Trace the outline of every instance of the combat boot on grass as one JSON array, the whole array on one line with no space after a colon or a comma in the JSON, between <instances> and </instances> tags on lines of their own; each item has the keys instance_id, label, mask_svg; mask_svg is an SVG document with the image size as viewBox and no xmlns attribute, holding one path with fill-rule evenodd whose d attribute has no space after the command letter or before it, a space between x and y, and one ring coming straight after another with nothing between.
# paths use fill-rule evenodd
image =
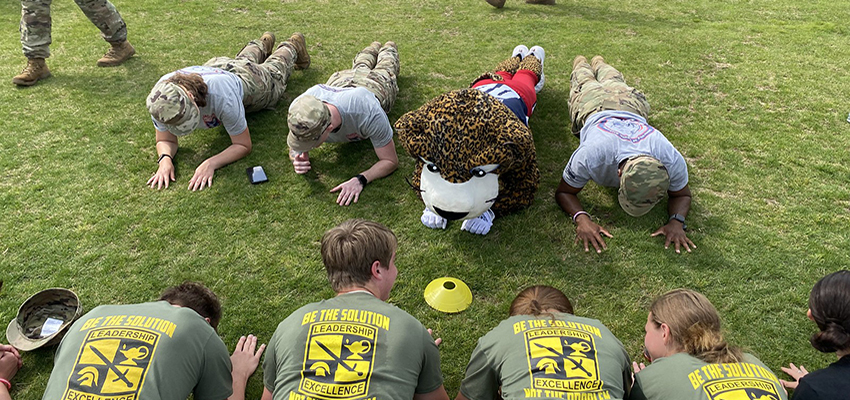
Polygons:
<instances>
[{"instance_id":1,"label":"combat boot on grass","mask_svg":"<svg viewBox=\"0 0 850 400\"><path fill-rule=\"evenodd\" d=\"M97 65L101 67L111 67L120 65L135 54L135 48L126 40L122 42L111 42L112 47L105 53L103 57L97 60Z\"/></svg>"},{"instance_id":2,"label":"combat boot on grass","mask_svg":"<svg viewBox=\"0 0 850 400\"><path fill-rule=\"evenodd\" d=\"M265 32L260 39L263 45L263 49L266 57L273 53L275 41L276 39L274 33L270 32Z\"/></svg>"},{"instance_id":3,"label":"combat boot on grass","mask_svg":"<svg viewBox=\"0 0 850 400\"><path fill-rule=\"evenodd\" d=\"M287 41L292 44L296 51L297 57L294 65L295 69L302 70L310 67L311 59L307 51L306 42L305 38L303 34L299 32L295 32Z\"/></svg>"},{"instance_id":4,"label":"combat boot on grass","mask_svg":"<svg viewBox=\"0 0 850 400\"><path fill-rule=\"evenodd\" d=\"M28 59L28 63L21 73L13 78L12 83L21 86L31 86L35 84L40 80L50 77L51 73L47 66L44 58L34 58Z\"/></svg>"}]
</instances>

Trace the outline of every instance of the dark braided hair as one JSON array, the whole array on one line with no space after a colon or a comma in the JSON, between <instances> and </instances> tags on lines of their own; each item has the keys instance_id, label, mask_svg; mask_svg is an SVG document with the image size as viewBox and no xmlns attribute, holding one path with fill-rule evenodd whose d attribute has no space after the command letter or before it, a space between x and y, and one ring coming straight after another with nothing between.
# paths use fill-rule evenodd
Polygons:
<instances>
[{"instance_id":1,"label":"dark braided hair","mask_svg":"<svg viewBox=\"0 0 850 400\"><path fill-rule=\"evenodd\" d=\"M811 337L810 341L813 347L821 352L828 353L850 349L850 270L841 270L823 277L814 286L810 294L809 307L813 319L820 330Z\"/></svg>"}]
</instances>

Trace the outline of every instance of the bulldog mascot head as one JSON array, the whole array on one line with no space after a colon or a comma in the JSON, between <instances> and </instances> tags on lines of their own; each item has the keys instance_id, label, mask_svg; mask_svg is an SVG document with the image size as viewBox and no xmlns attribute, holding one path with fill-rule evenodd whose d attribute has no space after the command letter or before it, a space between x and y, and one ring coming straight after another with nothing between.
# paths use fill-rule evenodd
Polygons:
<instances>
[{"instance_id":1,"label":"bulldog mascot head","mask_svg":"<svg viewBox=\"0 0 850 400\"><path fill-rule=\"evenodd\" d=\"M419 108L402 116L395 124L401 144L416 161L416 167L412 182L425 204L422 223L432 228L445 228L447 220L465 220L461 229L480 234L487 234L494 218L529 206L533 201L539 182L539 174L531 131L507 107L494 97L474 89L462 89L443 94Z\"/></svg>"}]
</instances>

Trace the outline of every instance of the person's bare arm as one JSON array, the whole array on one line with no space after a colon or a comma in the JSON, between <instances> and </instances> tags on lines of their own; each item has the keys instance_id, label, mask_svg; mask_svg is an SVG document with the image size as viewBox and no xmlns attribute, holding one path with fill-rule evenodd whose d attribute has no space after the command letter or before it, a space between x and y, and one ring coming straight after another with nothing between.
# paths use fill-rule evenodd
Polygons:
<instances>
[{"instance_id":1,"label":"person's bare arm","mask_svg":"<svg viewBox=\"0 0 850 400\"><path fill-rule=\"evenodd\" d=\"M173 158L176 154L178 149L178 140L176 136L166 131L161 131L156 129L156 149L158 161L158 168L155 174L145 183L152 188L160 189L164 187L167 188L171 182L175 181L175 176Z\"/></svg>"},{"instance_id":2,"label":"person's bare arm","mask_svg":"<svg viewBox=\"0 0 850 400\"><path fill-rule=\"evenodd\" d=\"M666 224L650 235L653 237L663 234L666 238L664 246L666 250L672 242L676 253L680 253L680 248L683 247L688 252L696 248L693 242L686 236L683 223L674 219L670 219ZM691 191L686 184L681 190L668 192L668 215L672 215L677 214L686 217L689 211L691 202Z\"/></svg>"},{"instance_id":3,"label":"person's bare arm","mask_svg":"<svg viewBox=\"0 0 850 400\"><path fill-rule=\"evenodd\" d=\"M255 371L259 364L260 359L266 346L265 344L260 345L257 350L257 337L251 335L241 336L231 357L232 371L232 387L233 393L227 400L244 400L248 379Z\"/></svg>"},{"instance_id":4,"label":"person's bare arm","mask_svg":"<svg viewBox=\"0 0 850 400\"><path fill-rule=\"evenodd\" d=\"M589 213L584 212L582 205L577 196L577 195L583 188L575 188L562 179L555 193L556 201L562 210L566 212L574 221L576 225L576 243L581 242L583 243L585 251L589 252L589 244L593 246L598 254L604 249L608 248L602 236L613 237L608 231L591 220Z\"/></svg>"},{"instance_id":5,"label":"person's bare arm","mask_svg":"<svg viewBox=\"0 0 850 400\"><path fill-rule=\"evenodd\" d=\"M215 170L247 156L252 151L252 144L248 128L234 136L230 136L232 144L221 152L209 158L200 164L196 169L194 174L189 183L188 189L193 191L200 190L211 186Z\"/></svg>"},{"instance_id":6,"label":"person's bare arm","mask_svg":"<svg viewBox=\"0 0 850 400\"><path fill-rule=\"evenodd\" d=\"M360 173L366 178L367 183L387 176L396 170L398 166L398 158L394 143L391 141L387 145L374 149L379 160L367 170ZM364 188L356 176L332 188L331 192L340 192L337 199L338 205L348 205L359 200L359 195Z\"/></svg>"}]
</instances>

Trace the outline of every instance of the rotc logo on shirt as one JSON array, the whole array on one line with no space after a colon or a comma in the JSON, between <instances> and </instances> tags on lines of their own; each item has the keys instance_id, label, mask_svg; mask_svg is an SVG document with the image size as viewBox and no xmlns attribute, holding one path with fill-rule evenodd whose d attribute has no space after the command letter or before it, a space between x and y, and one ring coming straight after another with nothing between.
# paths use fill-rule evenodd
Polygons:
<instances>
[{"instance_id":1,"label":"rotc logo on shirt","mask_svg":"<svg viewBox=\"0 0 850 400\"><path fill-rule=\"evenodd\" d=\"M591 392L600 390L604 384L599 377L599 368L593 335L583 331L557 327L546 328L529 330L525 334L526 347L532 384L532 388L540 390L570 392Z\"/></svg>"},{"instance_id":2,"label":"rotc logo on shirt","mask_svg":"<svg viewBox=\"0 0 850 400\"><path fill-rule=\"evenodd\" d=\"M105 327L91 330L87 335L80 349L65 392L63 399L111 400L115 399L128 400L137 399L150 366L161 334L146 329L130 328L115 328Z\"/></svg>"},{"instance_id":3,"label":"rotc logo on shirt","mask_svg":"<svg viewBox=\"0 0 850 400\"><path fill-rule=\"evenodd\" d=\"M728 379L706 383L703 389L711 400L779 400L780 398L775 386L770 382L758 379Z\"/></svg>"},{"instance_id":4,"label":"rotc logo on shirt","mask_svg":"<svg viewBox=\"0 0 850 400\"><path fill-rule=\"evenodd\" d=\"M376 345L377 329L364 324L345 322L314 323L310 328L302 371L302 378L299 385L299 391L314 397L325 399L345 399L365 396L368 392Z\"/></svg>"}]
</instances>

